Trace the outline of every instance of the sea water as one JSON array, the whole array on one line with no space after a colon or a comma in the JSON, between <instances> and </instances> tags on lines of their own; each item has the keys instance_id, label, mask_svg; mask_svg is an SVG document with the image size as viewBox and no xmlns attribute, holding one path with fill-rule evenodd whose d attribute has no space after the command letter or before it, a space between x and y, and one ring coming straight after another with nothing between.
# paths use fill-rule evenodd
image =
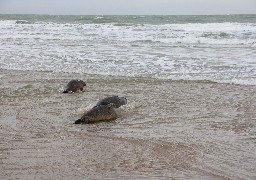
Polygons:
<instances>
[{"instance_id":1,"label":"sea water","mask_svg":"<svg viewBox=\"0 0 256 180\"><path fill-rule=\"evenodd\" d=\"M129 77L143 77L160 79L210 81L221 83L230 83L252 85L256 85L256 15L233 15L211 16L64 16L42 15L0 15L0 69L66 72L72 72L86 74L107 75Z\"/></svg>"}]
</instances>

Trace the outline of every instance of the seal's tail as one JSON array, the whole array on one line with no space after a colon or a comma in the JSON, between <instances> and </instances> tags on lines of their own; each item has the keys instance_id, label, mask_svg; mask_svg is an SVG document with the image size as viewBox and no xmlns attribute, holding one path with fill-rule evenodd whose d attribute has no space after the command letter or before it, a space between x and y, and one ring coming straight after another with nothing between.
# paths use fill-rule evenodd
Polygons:
<instances>
[{"instance_id":1,"label":"seal's tail","mask_svg":"<svg viewBox=\"0 0 256 180\"><path fill-rule=\"evenodd\" d=\"M89 122L88 118L81 118L83 119L79 119L74 122L74 124L88 124Z\"/></svg>"},{"instance_id":2,"label":"seal's tail","mask_svg":"<svg viewBox=\"0 0 256 180\"><path fill-rule=\"evenodd\" d=\"M79 119L75 121L74 124L81 124L83 122L81 121L83 120Z\"/></svg>"}]
</instances>

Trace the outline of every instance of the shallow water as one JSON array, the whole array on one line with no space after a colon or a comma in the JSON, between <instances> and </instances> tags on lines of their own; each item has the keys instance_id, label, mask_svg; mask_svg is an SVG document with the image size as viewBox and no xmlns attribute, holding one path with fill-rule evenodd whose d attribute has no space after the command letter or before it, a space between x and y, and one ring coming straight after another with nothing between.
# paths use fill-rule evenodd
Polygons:
<instances>
[{"instance_id":1,"label":"shallow water","mask_svg":"<svg viewBox=\"0 0 256 180\"><path fill-rule=\"evenodd\" d=\"M0 74L0 94L1 100L0 121L1 125L0 158L1 163L0 170L0 179L50 179L153 179L185 179L256 179L256 174L256 113L256 86L235 85L214 83L209 81L176 81L141 78L131 78L70 73L39 72L31 71L13 71L1 69ZM98 100L108 95L118 95L127 97L129 103L117 110L119 117L116 121L85 125L76 125L72 122L81 117L82 113L94 106ZM64 85L72 78L83 79L88 84L83 92L62 95L61 91Z\"/></svg>"}]
</instances>

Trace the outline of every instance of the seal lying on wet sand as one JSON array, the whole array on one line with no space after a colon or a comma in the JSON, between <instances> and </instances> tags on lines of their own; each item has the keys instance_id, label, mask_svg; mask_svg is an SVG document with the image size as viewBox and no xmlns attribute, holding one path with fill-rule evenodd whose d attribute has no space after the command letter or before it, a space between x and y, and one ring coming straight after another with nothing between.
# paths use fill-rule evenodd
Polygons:
<instances>
[{"instance_id":1,"label":"seal lying on wet sand","mask_svg":"<svg viewBox=\"0 0 256 180\"><path fill-rule=\"evenodd\" d=\"M80 80L71 80L64 88L63 94L64 93L73 92L75 92L79 90L83 91L83 87L87 85L86 84L84 81Z\"/></svg>"},{"instance_id":2,"label":"seal lying on wet sand","mask_svg":"<svg viewBox=\"0 0 256 180\"><path fill-rule=\"evenodd\" d=\"M99 105L106 105L112 103L114 104L116 108L118 108L123 105L127 104L127 99L124 97L114 96L110 96L112 97L107 97L101 100L96 104Z\"/></svg>"},{"instance_id":3,"label":"seal lying on wet sand","mask_svg":"<svg viewBox=\"0 0 256 180\"><path fill-rule=\"evenodd\" d=\"M81 118L75 121L74 124L84 124L93 123L101 121L108 121L117 119L117 114L115 110L115 105L112 103L111 103L107 105L99 105L92 108L92 109L85 113L84 114Z\"/></svg>"}]
</instances>

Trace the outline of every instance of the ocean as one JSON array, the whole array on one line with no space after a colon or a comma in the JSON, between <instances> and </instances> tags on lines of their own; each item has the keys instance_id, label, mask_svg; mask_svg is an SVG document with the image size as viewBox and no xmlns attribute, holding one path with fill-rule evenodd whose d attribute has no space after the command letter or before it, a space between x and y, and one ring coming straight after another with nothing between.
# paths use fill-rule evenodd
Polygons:
<instances>
[{"instance_id":1,"label":"ocean","mask_svg":"<svg viewBox=\"0 0 256 180\"><path fill-rule=\"evenodd\" d=\"M61 16L39 15L0 15L0 36L1 40L0 49L0 68L6 69L27 70L66 72L133 77L146 77L159 79L211 81L221 83L256 85L256 15L191 16Z\"/></svg>"},{"instance_id":2,"label":"ocean","mask_svg":"<svg viewBox=\"0 0 256 180\"><path fill-rule=\"evenodd\" d=\"M0 15L0 179L120 179L124 180L185 179L256 179L256 15L180 16L64 16L42 15ZM113 95L123 96L127 98L127 104L117 109L118 118L114 121L82 125L73 123L101 99ZM62 94L63 88L72 79L81 79L87 83L82 92Z\"/></svg>"}]
</instances>

